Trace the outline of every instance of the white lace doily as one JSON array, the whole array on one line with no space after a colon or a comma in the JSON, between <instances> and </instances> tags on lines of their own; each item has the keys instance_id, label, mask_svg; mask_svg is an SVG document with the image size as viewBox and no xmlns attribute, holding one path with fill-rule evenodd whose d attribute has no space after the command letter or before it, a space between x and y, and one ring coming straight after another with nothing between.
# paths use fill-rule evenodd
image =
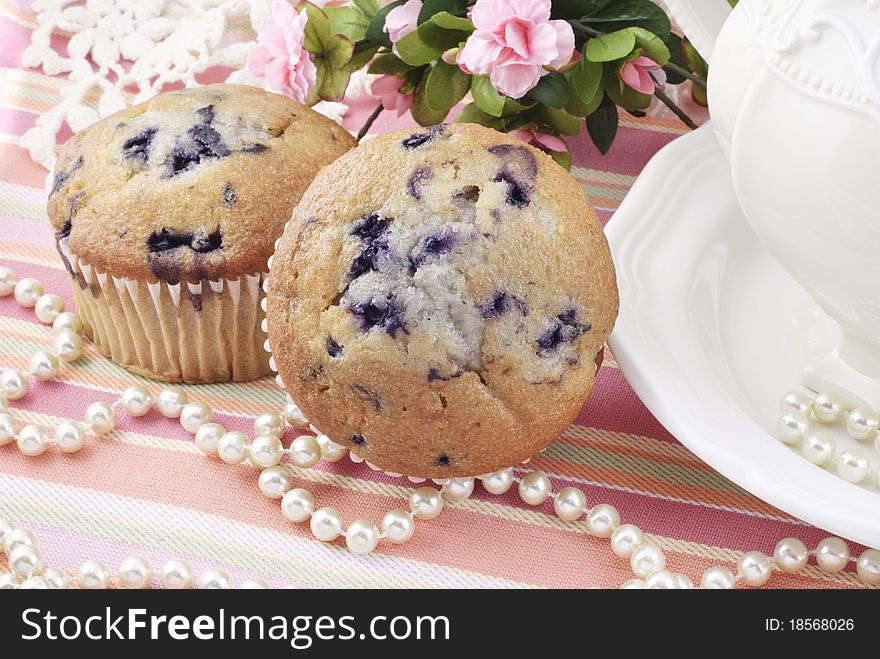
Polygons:
<instances>
[{"instance_id":1,"label":"white lace doily","mask_svg":"<svg viewBox=\"0 0 880 659\"><path fill-rule=\"evenodd\" d=\"M22 66L41 69L48 75L68 74L69 83L61 89L62 101L36 120L35 126L21 136L20 143L37 163L48 169L47 186L55 164L57 134L66 122L74 134L96 121L130 105L145 101L170 84L181 83L186 87L199 85L197 76L215 67L233 68L225 81L264 87L264 80L248 74L244 69L248 57L257 44L252 36L269 23L271 0L33 0L32 9L37 15L38 27L32 32L31 43L22 56ZM316 104L315 109L340 122L348 109L344 103L325 103ZM245 39L224 38L233 22L246 28L248 20L250 29ZM52 33L70 36L65 53L54 49L51 42ZM351 91L360 93L366 89L366 74L360 73L352 77Z\"/></svg>"}]
</instances>

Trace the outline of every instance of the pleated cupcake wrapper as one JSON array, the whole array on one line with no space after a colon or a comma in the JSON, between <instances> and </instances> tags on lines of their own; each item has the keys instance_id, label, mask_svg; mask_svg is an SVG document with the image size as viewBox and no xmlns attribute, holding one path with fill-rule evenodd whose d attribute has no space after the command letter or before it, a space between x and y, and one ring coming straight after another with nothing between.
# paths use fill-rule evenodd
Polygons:
<instances>
[{"instance_id":1,"label":"pleated cupcake wrapper","mask_svg":"<svg viewBox=\"0 0 880 659\"><path fill-rule=\"evenodd\" d=\"M357 455L348 448L348 454L351 461L357 464L364 463L370 470L381 472L390 477L397 478L406 478L411 482L416 484L426 482L429 478L410 476L395 472L389 472ZM263 296L260 304L263 314L261 325L262 332L268 335L268 321L267 310L268 306L269 278L274 257L269 257L267 264L267 272L262 284ZM276 383L286 394L287 400L293 404L297 404L286 390L283 380L278 370L274 357L270 356L269 367L275 374ZM314 433L325 436L337 446L341 446L317 427L310 422L309 427ZM270 342L267 336L262 346L266 353L272 354ZM446 484L450 479L429 479L434 483L441 486ZM531 458L527 458L520 464L524 465L530 462ZM275 243L276 252L280 241L280 237Z\"/></svg>"},{"instance_id":2,"label":"pleated cupcake wrapper","mask_svg":"<svg viewBox=\"0 0 880 659\"><path fill-rule=\"evenodd\" d=\"M161 380L192 382L244 381L258 378L269 372L268 361L262 347L266 337L260 323L260 286L268 273L249 274L238 278L173 284L126 278L99 271L70 250L65 238L58 245L74 281L73 292L78 312L98 349L115 362L136 373Z\"/></svg>"}]
</instances>

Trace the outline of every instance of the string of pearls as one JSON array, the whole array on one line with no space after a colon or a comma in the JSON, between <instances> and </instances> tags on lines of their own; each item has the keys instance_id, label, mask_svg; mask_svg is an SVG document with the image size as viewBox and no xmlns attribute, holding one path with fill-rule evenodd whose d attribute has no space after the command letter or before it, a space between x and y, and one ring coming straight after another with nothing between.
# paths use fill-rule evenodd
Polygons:
<instances>
[{"instance_id":1,"label":"string of pearls","mask_svg":"<svg viewBox=\"0 0 880 659\"><path fill-rule=\"evenodd\" d=\"M0 268L0 295L14 294L20 305L34 307L41 322L52 322L56 333L55 352L38 351L27 374L9 368L0 375L0 447L14 440L23 454L36 457L52 445L71 453L81 449L86 431L104 435L116 428L116 404L133 417L145 416L153 406L167 418L178 419L182 427L193 435L200 452L229 464L249 463L261 470L256 483L267 498L279 500L282 514L293 523L308 523L314 537L328 543L343 537L348 548L356 554L370 554L381 541L402 545L414 535L416 520L432 520L441 514L445 501L464 501L472 495L477 479L489 494L503 495L516 485L521 500L528 505L539 506L552 499L555 513L562 521L574 522L585 518L587 530L596 537L609 539L613 553L628 562L635 576L621 586L626 589L687 589L695 587L690 577L667 570L665 554L634 524L622 524L619 512L609 504L589 505L584 491L567 486L554 493L549 476L539 470L517 474L512 467L475 478L434 479L439 488L425 486L414 489L407 498L407 508L397 508L386 513L379 524L361 518L346 525L340 513L332 507L316 508L314 496L305 488L293 488L296 471L314 468L320 461L337 462L348 452L354 462L364 461L313 427L289 396L282 412L263 412L254 419L254 438L212 422L214 411L203 402L191 402L181 387L164 387L155 398L142 385L129 386L114 404L95 402L86 409L84 426L67 420L58 425L52 438L40 427L32 423L18 430L6 402L26 396L28 376L50 379L57 374L57 361L51 370L34 366L46 357L70 361L82 354L81 320L64 309L62 299L44 293L42 284L35 279L18 280L9 268ZM804 569L812 556L824 572L839 572L855 561L858 575L867 584L880 586L880 551L868 549L855 560L844 540L831 536L821 541L812 552L797 538L785 538L777 544L772 557L756 551L745 552L737 562L736 573L721 565L708 568L701 577L700 588L733 588L740 584L763 586L775 570L793 574ZM0 588L63 588L73 584L82 588L107 588L113 579L107 567L98 561L86 561L72 581L64 573L44 566L33 535L0 521L0 538L11 571L0 575ZM222 570L206 570L197 580L185 561L168 561L157 576L165 588L232 588L232 579ZM153 577L152 565L143 558L131 557L124 561L115 578L124 588L147 588ZM790 394L783 403L784 419L796 414L800 422L811 410L819 419L831 418L834 405L816 399L808 404ZM866 439L877 434L880 418L852 411L846 419ZM316 433L299 435L285 448L281 442L288 424ZM265 582L254 580L241 583L242 588L266 588ZM426 479L410 478L419 484Z\"/></svg>"},{"instance_id":2,"label":"string of pearls","mask_svg":"<svg viewBox=\"0 0 880 659\"><path fill-rule=\"evenodd\" d=\"M811 432L811 419L814 418L822 424L831 425L843 420L846 431L852 437L862 443L873 443L876 450L880 453L880 414L869 407L860 407L850 410L845 409L838 396L832 393L821 393L814 397L802 391L791 391L780 401L780 417L777 426L777 437L784 443L795 448L799 446L803 456L813 464L831 470L846 481L880 488L880 465L872 466L868 452L856 447L838 451L835 440L826 432Z\"/></svg>"}]
</instances>

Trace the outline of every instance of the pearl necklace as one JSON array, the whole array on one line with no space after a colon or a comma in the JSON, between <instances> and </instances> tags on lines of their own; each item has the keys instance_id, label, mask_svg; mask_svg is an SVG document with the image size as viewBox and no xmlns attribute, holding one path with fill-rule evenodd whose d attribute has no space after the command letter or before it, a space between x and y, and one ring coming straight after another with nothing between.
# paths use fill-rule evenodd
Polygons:
<instances>
[{"instance_id":1,"label":"pearl necklace","mask_svg":"<svg viewBox=\"0 0 880 659\"><path fill-rule=\"evenodd\" d=\"M875 449L880 453L880 414L868 407L858 407L852 410L845 410L839 398L834 393L821 393L814 397L800 391L790 391L780 402L781 416L777 424L777 437L784 443L795 448L799 447L803 456L812 463L827 469L833 469L836 474L850 483L871 485L880 489L880 468L872 468L868 454L859 448L849 448L838 452L834 439L824 432L811 433L811 417L828 426L844 419L845 429L850 436L861 442L873 442Z\"/></svg>"},{"instance_id":2,"label":"pearl necklace","mask_svg":"<svg viewBox=\"0 0 880 659\"><path fill-rule=\"evenodd\" d=\"M280 500L281 513L293 523L307 522L314 537L328 543L343 537L348 548L356 554L370 554L382 540L401 545L413 536L416 520L427 521L440 516L446 501L463 501L470 496L478 479L489 494L503 495L516 484L521 500L534 507L552 499L556 516L570 523L585 518L588 532L598 538L608 538L613 552L628 562L635 576L620 586L625 589L694 589L691 578L666 570L666 556L636 525L622 524L619 512L609 504L589 506L585 492L570 486L553 493L550 478L539 470L516 475L512 467L475 478L434 479L440 489L428 486L416 488L408 496L407 507L388 511L379 525L369 520L355 520L346 525L340 513L331 507L315 508L314 496L306 489L293 487L294 476L324 461L338 462L348 451L312 426L290 396L282 412L264 412L254 419L254 438L212 422L213 410L203 402L191 402L181 387L168 386L155 397L155 407L166 417L178 419L183 428L194 435L195 444L206 455L232 465L248 462L261 470L256 484L267 498ZM70 454L82 448L87 432L102 436L115 429L117 404L133 417L145 416L154 405L154 397L141 385L128 387L114 404L95 402L86 409L84 427L67 420L58 425L52 438L39 426L31 423L18 430L6 400L18 400L28 393L28 375L47 380L57 376L59 361L72 361L82 353L81 320L65 310L62 298L44 293L42 284L31 277L17 282L14 271L0 267L0 297L13 293L21 306L33 307L41 322L52 323L56 334L54 351L37 351L26 374L11 368L0 373L0 447L15 441L21 453L38 457L52 445ZM769 580L774 569L791 574L803 571L812 555L821 570L837 573L855 561L858 575L868 585L880 585L880 551L868 549L855 560L843 539L831 537L822 540L812 552L797 538L785 538L776 545L772 558L757 550L744 553L737 562L736 573L721 565L708 568L701 577L700 588L731 589L740 583L759 587ZM0 541L11 571L0 575L0 588L65 588L73 584L81 588L106 588L114 583L108 567L97 561L86 561L72 580L60 570L45 566L32 533L0 521ZM221 570L206 570L198 579L184 561L170 560L157 575L164 588L232 588L232 578ZM154 570L144 558L131 557L124 560L115 577L123 588L149 588ZM301 429L309 427L316 435L300 435L285 449L281 440L288 424ZM254 579L241 584L240 588L266 588L266 582ZM349 452L354 462L364 461ZM872 427L876 434L880 419Z\"/></svg>"}]
</instances>

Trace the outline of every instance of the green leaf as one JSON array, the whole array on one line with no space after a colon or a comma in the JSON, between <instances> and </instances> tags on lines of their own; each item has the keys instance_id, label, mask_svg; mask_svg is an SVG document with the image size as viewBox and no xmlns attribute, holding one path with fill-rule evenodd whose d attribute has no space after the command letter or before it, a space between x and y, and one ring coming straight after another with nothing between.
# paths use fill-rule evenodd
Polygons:
<instances>
[{"instance_id":1,"label":"green leaf","mask_svg":"<svg viewBox=\"0 0 880 659\"><path fill-rule=\"evenodd\" d=\"M607 32L618 30L628 27L637 26L653 32L663 40L667 38L671 30L670 20L666 13L658 6L649 0L615 0L600 11L584 17L584 22L590 25Z\"/></svg>"},{"instance_id":2,"label":"green leaf","mask_svg":"<svg viewBox=\"0 0 880 659\"><path fill-rule=\"evenodd\" d=\"M416 122L423 126L431 126L442 122L448 114L448 110L434 110L428 105L425 91L427 79L430 71L423 76L421 81L414 91L414 97L413 104L410 111L413 118Z\"/></svg>"},{"instance_id":3,"label":"green leaf","mask_svg":"<svg viewBox=\"0 0 880 659\"><path fill-rule=\"evenodd\" d=\"M588 60L584 53L581 60L572 70L570 74L571 85L575 92L574 96L578 96L582 102L587 103L595 97L600 87L603 73L603 65L599 63Z\"/></svg>"},{"instance_id":4,"label":"green leaf","mask_svg":"<svg viewBox=\"0 0 880 659\"><path fill-rule=\"evenodd\" d=\"M504 110L501 116L508 117L523 112L535 106L537 103L523 103L508 97L504 97Z\"/></svg>"},{"instance_id":5,"label":"green leaf","mask_svg":"<svg viewBox=\"0 0 880 659\"><path fill-rule=\"evenodd\" d=\"M551 17L554 19L576 19L599 11L609 4L613 0L553 0L551 7Z\"/></svg>"},{"instance_id":6,"label":"green leaf","mask_svg":"<svg viewBox=\"0 0 880 659\"><path fill-rule=\"evenodd\" d=\"M568 79L562 74L546 74L541 78L536 86L527 93L526 97L556 108L562 108L567 104L571 92Z\"/></svg>"},{"instance_id":7,"label":"green leaf","mask_svg":"<svg viewBox=\"0 0 880 659\"><path fill-rule=\"evenodd\" d=\"M391 48L392 44L388 35L384 30L385 20L389 12L393 9L404 4L405 0L395 0L377 11L373 16L367 28L365 36L366 40L372 43Z\"/></svg>"},{"instance_id":8,"label":"green leaf","mask_svg":"<svg viewBox=\"0 0 880 659\"><path fill-rule=\"evenodd\" d=\"M697 84L693 84L691 90L691 96L695 103L703 107L708 107L708 102L707 89Z\"/></svg>"},{"instance_id":9,"label":"green leaf","mask_svg":"<svg viewBox=\"0 0 880 659\"><path fill-rule=\"evenodd\" d=\"M368 19L368 22L379 10L379 5L377 0L354 0L354 3Z\"/></svg>"},{"instance_id":10,"label":"green leaf","mask_svg":"<svg viewBox=\"0 0 880 659\"><path fill-rule=\"evenodd\" d=\"M603 79L603 86L606 94L613 102L627 110L638 110L647 108L651 102L652 96L641 93L624 84L620 78L617 69L611 65L605 68Z\"/></svg>"},{"instance_id":11,"label":"green leaf","mask_svg":"<svg viewBox=\"0 0 880 659\"><path fill-rule=\"evenodd\" d=\"M304 30L304 39L303 48L309 52L316 54L323 54L327 48L327 44L333 35L328 17L321 9L314 5L307 3L304 9L307 15L307 21Z\"/></svg>"},{"instance_id":12,"label":"green leaf","mask_svg":"<svg viewBox=\"0 0 880 659\"><path fill-rule=\"evenodd\" d=\"M434 15L430 19L431 23L441 28L448 30L456 30L469 34L473 32L475 28L471 22L466 18L460 17L444 11Z\"/></svg>"},{"instance_id":13,"label":"green leaf","mask_svg":"<svg viewBox=\"0 0 880 659\"><path fill-rule=\"evenodd\" d=\"M421 24L430 20L433 16L442 12L447 12L451 14L460 15L466 14L468 4L467 0L425 0L420 11L416 24Z\"/></svg>"},{"instance_id":14,"label":"green leaf","mask_svg":"<svg viewBox=\"0 0 880 659\"><path fill-rule=\"evenodd\" d=\"M400 58L409 64L416 67L425 65L439 59L443 52L450 48L454 47L467 39L468 34L462 31L445 29L435 24L433 20L422 24L414 31L408 34L396 42L396 47Z\"/></svg>"},{"instance_id":15,"label":"green leaf","mask_svg":"<svg viewBox=\"0 0 880 659\"><path fill-rule=\"evenodd\" d=\"M399 59L394 53L385 53L375 58L370 64L367 73L380 75L385 74L395 75L401 77L415 68Z\"/></svg>"},{"instance_id":16,"label":"green leaf","mask_svg":"<svg viewBox=\"0 0 880 659\"><path fill-rule=\"evenodd\" d=\"M360 10L354 7L339 6L325 8L324 12L329 21L331 33L341 34L355 42L363 40L370 21Z\"/></svg>"},{"instance_id":17,"label":"green leaf","mask_svg":"<svg viewBox=\"0 0 880 659\"><path fill-rule=\"evenodd\" d=\"M549 126L555 131L564 135L572 136L576 136L581 133L582 125L582 118L570 115L562 111L543 105L539 105L528 112L528 115L539 123Z\"/></svg>"},{"instance_id":18,"label":"green leaf","mask_svg":"<svg viewBox=\"0 0 880 659\"><path fill-rule=\"evenodd\" d=\"M593 113L598 107L604 97L604 87L600 84L597 88L593 97L586 103L576 94L572 94L568 104L566 105L565 109L568 114L579 117L585 117Z\"/></svg>"},{"instance_id":19,"label":"green leaf","mask_svg":"<svg viewBox=\"0 0 880 659\"><path fill-rule=\"evenodd\" d=\"M474 102L478 108L492 116L498 117L502 116L505 104L505 98L496 91L491 82L487 76L480 75L471 77L471 92Z\"/></svg>"},{"instance_id":20,"label":"green leaf","mask_svg":"<svg viewBox=\"0 0 880 659\"><path fill-rule=\"evenodd\" d=\"M708 74L708 65L688 39L682 40L682 52L688 68L693 72L698 75L705 78Z\"/></svg>"},{"instance_id":21,"label":"green leaf","mask_svg":"<svg viewBox=\"0 0 880 659\"><path fill-rule=\"evenodd\" d=\"M590 39L587 43L584 50L584 56L591 61L601 63L613 61L627 57L635 49L636 40L632 30L623 29Z\"/></svg>"},{"instance_id":22,"label":"green leaf","mask_svg":"<svg viewBox=\"0 0 880 659\"><path fill-rule=\"evenodd\" d=\"M636 48L641 49L643 54L654 61L662 67L670 60L671 55L669 49L661 39L651 32L640 27L632 27L631 30L635 38Z\"/></svg>"},{"instance_id":23,"label":"green leaf","mask_svg":"<svg viewBox=\"0 0 880 659\"><path fill-rule=\"evenodd\" d=\"M616 136L619 121L619 117L616 105L606 98L595 112L588 116L586 120L588 132L594 144L603 155L608 152Z\"/></svg>"},{"instance_id":24,"label":"green leaf","mask_svg":"<svg viewBox=\"0 0 880 659\"><path fill-rule=\"evenodd\" d=\"M572 162L571 153L567 151L563 151L559 152L555 151L546 151L554 161L568 171L570 171Z\"/></svg>"},{"instance_id":25,"label":"green leaf","mask_svg":"<svg viewBox=\"0 0 880 659\"><path fill-rule=\"evenodd\" d=\"M488 114L479 109L475 103L471 103L464 107L455 119L455 123L474 123L489 127L498 130L504 130L505 122L501 119Z\"/></svg>"},{"instance_id":26,"label":"green leaf","mask_svg":"<svg viewBox=\"0 0 880 659\"><path fill-rule=\"evenodd\" d=\"M348 70L352 72L362 69L374 56L380 47L378 46L365 47L361 46L356 46L353 54L347 66Z\"/></svg>"},{"instance_id":27,"label":"green leaf","mask_svg":"<svg viewBox=\"0 0 880 659\"><path fill-rule=\"evenodd\" d=\"M672 32L665 42L670 53L670 62L686 69L688 68L682 49L682 41L681 37ZM667 82L672 85L678 85L684 83L687 78L670 70L667 73Z\"/></svg>"},{"instance_id":28,"label":"green leaf","mask_svg":"<svg viewBox=\"0 0 880 659\"><path fill-rule=\"evenodd\" d=\"M440 61L429 71L425 86L425 95L427 106L433 110L447 112L459 102L468 92L471 84L470 77L457 66L447 64Z\"/></svg>"}]
</instances>

